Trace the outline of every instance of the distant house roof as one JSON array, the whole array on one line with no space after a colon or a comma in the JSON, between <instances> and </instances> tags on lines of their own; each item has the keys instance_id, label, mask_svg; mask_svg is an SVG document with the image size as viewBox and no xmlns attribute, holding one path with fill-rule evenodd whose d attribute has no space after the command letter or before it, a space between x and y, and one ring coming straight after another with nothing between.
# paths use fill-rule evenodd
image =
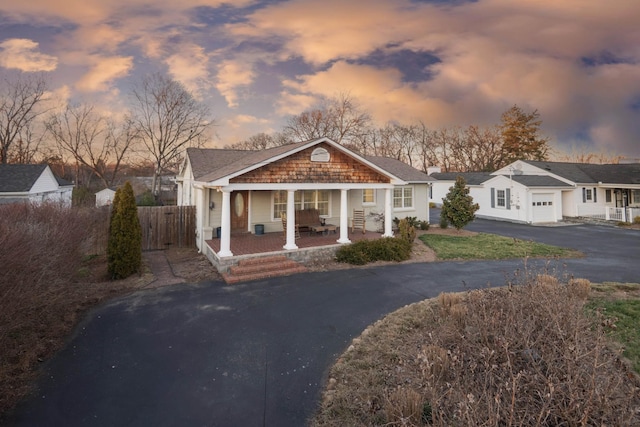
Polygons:
<instances>
[{"instance_id":1,"label":"distant house roof","mask_svg":"<svg viewBox=\"0 0 640 427\"><path fill-rule=\"evenodd\" d=\"M19 164L0 164L0 192L7 193L14 193L29 192L35 183L47 167L46 164L29 165Z\"/></svg>"},{"instance_id":2,"label":"distant house roof","mask_svg":"<svg viewBox=\"0 0 640 427\"><path fill-rule=\"evenodd\" d=\"M572 185L557 179L550 176L538 175L513 175L511 178L516 182L525 186L530 187L561 187L572 188Z\"/></svg>"},{"instance_id":3,"label":"distant house roof","mask_svg":"<svg viewBox=\"0 0 640 427\"><path fill-rule=\"evenodd\" d=\"M524 161L527 163L549 172L567 179L576 183L604 183L627 184L640 184L640 164L607 164L603 165L578 163L537 161Z\"/></svg>"},{"instance_id":4,"label":"distant house roof","mask_svg":"<svg viewBox=\"0 0 640 427\"><path fill-rule=\"evenodd\" d=\"M462 176L464 179L467 185L480 185L489 179L493 177L489 172L446 172L442 173L433 173L429 175L439 181L455 181L458 176Z\"/></svg>"},{"instance_id":5,"label":"distant house roof","mask_svg":"<svg viewBox=\"0 0 640 427\"><path fill-rule=\"evenodd\" d=\"M392 158L376 156L364 156L367 160L404 181L411 183L417 183L434 182L437 180L430 176L411 166L399 160Z\"/></svg>"}]
</instances>

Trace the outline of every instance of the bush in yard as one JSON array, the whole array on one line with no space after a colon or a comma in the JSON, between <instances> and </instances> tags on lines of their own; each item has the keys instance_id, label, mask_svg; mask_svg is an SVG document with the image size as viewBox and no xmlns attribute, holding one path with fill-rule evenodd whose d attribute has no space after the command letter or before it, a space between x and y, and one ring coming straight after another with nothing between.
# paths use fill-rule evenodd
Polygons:
<instances>
[{"instance_id":1,"label":"bush in yard","mask_svg":"<svg viewBox=\"0 0 640 427\"><path fill-rule=\"evenodd\" d=\"M441 214L449 223L459 230L475 219L475 213L479 208L478 203L473 203L473 199L469 194L469 190L463 177L458 176L454 185L443 200L443 204Z\"/></svg>"},{"instance_id":2,"label":"bush in yard","mask_svg":"<svg viewBox=\"0 0 640 427\"><path fill-rule=\"evenodd\" d=\"M640 224L640 216L636 216L635 218L634 216L633 223L634 224Z\"/></svg>"},{"instance_id":3,"label":"bush in yard","mask_svg":"<svg viewBox=\"0 0 640 427\"><path fill-rule=\"evenodd\" d=\"M410 258L412 244L403 239L387 237L374 240L364 240L340 247L336 253L336 261L356 265L364 265L371 262L380 261L395 261L400 262Z\"/></svg>"},{"instance_id":4,"label":"bush in yard","mask_svg":"<svg viewBox=\"0 0 640 427\"><path fill-rule=\"evenodd\" d=\"M609 327L602 313L585 310L590 286L588 281L561 283L550 275L527 275L524 283L498 289L475 290L456 294L442 294L436 299L423 301L401 309L367 329L340 357L329 373L330 385L325 392L322 407L310 425L315 427L341 425L444 426L640 426L640 382L620 356L621 349L612 348L606 334Z\"/></svg>"},{"instance_id":5,"label":"bush in yard","mask_svg":"<svg viewBox=\"0 0 640 427\"><path fill-rule=\"evenodd\" d=\"M419 228L424 231L429 230L430 225L428 221L420 221L420 225Z\"/></svg>"},{"instance_id":6,"label":"bush in yard","mask_svg":"<svg viewBox=\"0 0 640 427\"><path fill-rule=\"evenodd\" d=\"M108 270L111 278L115 280L125 278L139 271L142 263L142 256L141 227L138 218L136 203L132 187L128 181L124 186L118 189L114 197L111 215L107 251Z\"/></svg>"},{"instance_id":7,"label":"bush in yard","mask_svg":"<svg viewBox=\"0 0 640 427\"><path fill-rule=\"evenodd\" d=\"M149 190L146 190L145 192L141 194L139 199L138 206L155 206L157 205L154 194Z\"/></svg>"},{"instance_id":8,"label":"bush in yard","mask_svg":"<svg viewBox=\"0 0 640 427\"><path fill-rule=\"evenodd\" d=\"M29 391L29 383L35 376L35 372L65 338L78 311L70 301L69 294L82 293L83 304L90 303L84 293L85 287L75 282L87 256L94 254L105 229L107 218L103 211L93 208L86 209L70 208L53 203L39 205L24 203L0 205L0 265L4 267L0 276L0 425L4 425L1 416Z\"/></svg>"},{"instance_id":9,"label":"bush in yard","mask_svg":"<svg viewBox=\"0 0 640 427\"><path fill-rule=\"evenodd\" d=\"M447 218L441 215L440 218L439 223L439 227L442 229L447 229L449 224Z\"/></svg>"},{"instance_id":10,"label":"bush in yard","mask_svg":"<svg viewBox=\"0 0 640 427\"><path fill-rule=\"evenodd\" d=\"M416 237L416 231L414 226L410 224L406 218L399 221L399 226L398 224L399 232L399 238L405 240L410 243L413 243Z\"/></svg>"}]
</instances>

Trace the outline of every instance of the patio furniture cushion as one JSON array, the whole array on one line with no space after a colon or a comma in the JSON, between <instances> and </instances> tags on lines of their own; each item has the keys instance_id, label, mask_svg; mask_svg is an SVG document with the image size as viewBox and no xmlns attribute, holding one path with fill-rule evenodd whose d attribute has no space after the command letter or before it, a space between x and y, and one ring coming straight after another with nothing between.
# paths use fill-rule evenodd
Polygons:
<instances>
[{"instance_id":1,"label":"patio furniture cushion","mask_svg":"<svg viewBox=\"0 0 640 427\"><path fill-rule=\"evenodd\" d=\"M322 225L319 212L317 209L306 209L302 210L295 210L296 223L301 231L310 231L311 227L318 226Z\"/></svg>"}]
</instances>

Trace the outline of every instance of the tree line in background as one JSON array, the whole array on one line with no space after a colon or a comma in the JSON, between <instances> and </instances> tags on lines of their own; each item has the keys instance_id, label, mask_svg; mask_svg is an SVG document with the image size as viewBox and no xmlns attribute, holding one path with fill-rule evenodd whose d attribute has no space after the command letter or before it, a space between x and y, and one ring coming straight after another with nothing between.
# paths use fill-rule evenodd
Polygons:
<instances>
[{"instance_id":1,"label":"tree line in background","mask_svg":"<svg viewBox=\"0 0 640 427\"><path fill-rule=\"evenodd\" d=\"M504 112L497 124L490 126L470 125L466 127L456 126L432 129L421 121L413 124L389 123L382 127L375 127L369 113L364 110L348 95L342 94L326 102L317 108L291 117L281 131L271 134L259 133L245 140L225 147L244 150L260 150L296 141L308 140L325 136L363 155L393 157L426 172L429 166L439 166L443 172L494 171L518 159L531 160L548 160L551 152L548 138L541 135L542 120L538 111L526 112L516 104ZM612 158L607 155L584 154L578 155L568 155L558 160L597 162L617 162L620 158Z\"/></svg>"},{"instance_id":2,"label":"tree line in background","mask_svg":"<svg viewBox=\"0 0 640 427\"><path fill-rule=\"evenodd\" d=\"M117 183L124 170L136 165L151 170L154 178L152 188L155 195L159 192L159 175L168 170L175 170L186 147L204 145L209 139L208 132L213 124L208 107L198 101L179 83L160 74L147 75L131 90L129 110L121 114L100 111L92 104L78 103L61 106L56 104L47 88L47 82L42 74L25 74L2 75L0 83L0 163L48 163L61 175L84 187L91 187L96 180L100 187L110 187Z\"/></svg>"},{"instance_id":3,"label":"tree line in background","mask_svg":"<svg viewBox=\"0 0 640 427\"><path fill-rule=\"evenodd\" d=\"M129 109L123 113L101 111L89 102L56 106L42 74L21 73L0 75L0 163L48 163L60 175L85 188L113 187L128 170L145 170L154 177L152 190L157 196L160 187L158 178L163 172L176 171L187 147L204 145L212 139L210 133L214 123L209 109L177 81L157 73L146 76L133 87L129 97ZM346 93L325 101L315 108L290 117L281 131L270 134L260 133L224 148L259 150L294 142L327 137L361 154L396 158L424 171L431 166L439 166L444 171L494 171L517 159L544 160L550 156L549 139L540 134L541 122L539 111L527 112L515 105L503 113L498 124L491 126L468 125L431 129L422 121L410 124L388 123L382 127L375 127L371 115ZM616 162L619 158L581 152L558 160L592 162Z\"/></svg>"}]
</instances>

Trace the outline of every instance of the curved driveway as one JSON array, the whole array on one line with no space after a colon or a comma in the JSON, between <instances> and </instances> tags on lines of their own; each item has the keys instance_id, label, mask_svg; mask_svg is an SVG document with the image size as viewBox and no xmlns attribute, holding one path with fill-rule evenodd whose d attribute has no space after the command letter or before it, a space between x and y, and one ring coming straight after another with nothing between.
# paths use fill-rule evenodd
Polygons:
<instances>
[{"instance_id":1,"label":"curved driveway","mask_svg":"<svg viewBox=\"0 0 640 427\"><path fill-rule=\"evenodd\" d=\"M114 301L93 311L79 327L67 346L46 367L38 393L21 406L10 421L10 425L37 426L302 426L315 409L328 370L337 357L366 326L401 306L435 296L441 292L502 285L525 265L519 260L508 261L443 262L401 265L305 274L232 286L215 283L175 286L137 293ZM579 249L588 254L585 258L546 263L542 261L529 262L528 268L553 270L558 273L602 281L640 282L640 232L601 226L579 225L560 227L538 227L481 220L477 220L467 228Z\"/></svg>"}]
</instances>

